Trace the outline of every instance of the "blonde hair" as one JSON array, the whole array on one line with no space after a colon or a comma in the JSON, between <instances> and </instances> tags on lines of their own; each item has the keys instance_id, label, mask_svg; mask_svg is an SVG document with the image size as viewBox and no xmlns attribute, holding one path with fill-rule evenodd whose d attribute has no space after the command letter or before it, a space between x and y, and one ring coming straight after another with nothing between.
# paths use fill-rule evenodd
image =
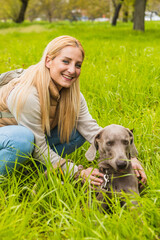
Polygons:
<instances>
[{"instance_id":1,"label":"blonde hair","mask_svg":"<svg viewBox=\"0 0 160 240\"><path fill-rule=\"evenodd\" d=\"M69 36L65 35L56 38L51 41L47 46L44 51L43 55L40 62L35 65L30 66L25 72L18 80L17 90L16 91L17 112L17 117L24 103L30 92L31 87L34 86L36 87L38 92L41 110L42 130L47 132L48 136L50 133L50 124L49 115L50 105L49 84L51 80L49 71L45 64L47 55L52 59L56 57L62 49L68 46L78 47L81 50L83 59L84 59L84 50L80 42L76 38ZM62 88L60 95L60 100L58 108L58 129L60 134L60 138L61 142L68 141L71 134L73 130L76 125L76 120L78 116L79 112L80 102L80 95L79 78L68 88Z\"/></svg>"}]
</instances>

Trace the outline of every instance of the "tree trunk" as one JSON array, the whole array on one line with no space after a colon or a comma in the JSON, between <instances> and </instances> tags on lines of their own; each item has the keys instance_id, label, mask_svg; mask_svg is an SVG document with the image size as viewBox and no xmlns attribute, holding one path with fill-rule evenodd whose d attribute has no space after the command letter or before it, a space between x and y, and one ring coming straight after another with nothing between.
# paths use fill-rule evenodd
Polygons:
<instances>
[{"instance_id":1,"label":"tree trunk","mask_svg":"<svg viewBox=\"0 0 160 240\"><path fill-rule=\"evenodd\" d=\"M112 19L112 26L115 26L116 25L119 14L122 4L122 2L125 0L122 0L117 4L116 5L114 1L115 12L114 10L114 15Z\"/></svg>"},{"instance_id":2,"label":"tree trunk","mask_svg":"<svg viewBox=\"0 0 160 240\"><path fill-rule=\"evenodd\" d=\"M52 14L49 10L48 12L48 20L51 24L52 20Z\"/></svg>"},{"instance_id":3,"label":"tree trunk","mask_svg":"<svg viewBox=\"0 0 160 240\"><path fill-rule=\"evenodd\" d=\"M125 11L123 14L123 22L128 22L128 11Z\"/></svg>"},{"instance_id":4,"label":"tree trunk","mask_svg":"<svg viewBox=\"0 0 160 240\"><path fill-rule=\"evenodd\" d=\"M28 5L29 0L21 0L22 3L18 18L17 18L15 22L18 23L22 23L24 21L25 15L26 10Z\"/></svg>"},{"instance_id":5,"label":"tree trunk","mask_svg":"<svg viewBox=\"0 0 160 240\"><path fill-rule=\"evenodd\" d=\"M136 30L144 31L145 30L144 21L145 12L146 4L147 0L136 0L135 3L134 18L134 22L133 29Z\"/></svg>"},{"instance_id":6,"label":"tree trunk","mask_svg":"<svg viewBox=\"0 0 160 240\"><path fill-rule=\"evenodd\" d=\"M128 22L128 6L127 5L123 5L124 9L123 7L123 22Z\"/></svg>"}]
</instances>

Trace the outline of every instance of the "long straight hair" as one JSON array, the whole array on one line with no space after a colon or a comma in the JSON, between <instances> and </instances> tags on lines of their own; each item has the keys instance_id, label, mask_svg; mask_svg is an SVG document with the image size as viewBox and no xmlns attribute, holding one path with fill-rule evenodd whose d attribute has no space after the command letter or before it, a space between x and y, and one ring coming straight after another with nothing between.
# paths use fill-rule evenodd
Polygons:
<instances>
[{"instance_id":1,"label":"long straight hair","mask_svg":"<svg viewBox=\"0 0 160 240\"><path fill-rule=\"evenodd\" d=\"M68 46L78 47L82 53L82 57L84 60L84 50L81 44L77 39L70 36L65 35L56 38L51 41L47 46L44 51L43 55L40 62L35 65L30 66L20 78L18 79L18 83L15 90L16 91L15 96L15 101L17 105L16 113L18 119L19 112L21 111L22 107L30 93L32 86L36 87L39 97L41 111L42 129L45 132L50 136L50 122L49 117L50 105L49 84L51 80L50 74L48 69L45 64L47 55L52 59L59 55L60 51L64 48ZM80 95L79 78L68 88L62 88L60 95L60 101L58 107L58 128L61 142L68 142L71 134L73 130L76 126L76 120L78 117L80 105Z\"/></svg>"}]
</instances>

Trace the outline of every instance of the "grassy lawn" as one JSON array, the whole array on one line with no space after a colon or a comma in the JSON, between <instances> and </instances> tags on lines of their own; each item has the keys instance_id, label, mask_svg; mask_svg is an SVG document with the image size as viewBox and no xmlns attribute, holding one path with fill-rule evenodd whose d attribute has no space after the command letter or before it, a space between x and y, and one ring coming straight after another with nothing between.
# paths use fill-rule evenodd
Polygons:
<instances>
[{"instance_id":1,"label":"grassy lawn","mask_svg":"<svg viewBox=\"0 0 160 240\"><path fill-rule=\"evenodd\" d=\"M132 31L132 23L124 24L119 23L117 27L111 27L109 23L75 23L61 22L50 24L46 23L17 25L13 24L0 24L0 73L17 68L25 68L38 62L47 43L54 38L61 35L71 35L79 39L83 44L86 54L80 79L81 85L81 90L85 97L91 114L102 127L113 123L122 125L130 129L134 129L135 143L139 153L139 158L145 169L148 179L148 184L146 190L142 196L137 198L140 206L131 211L121 208L118 199L113 202L112 207L113 214L103 214L97 210L97 201L91 191L85 193L86 185L82 188L74 181L65 176L63 186L58 174L51 174L46 181L41 171L36 172L28 164L22 172L16 172L9 176L0 178L0 240L7 239L52 239L56 240L63 239L82 239L91 240L95 239L120 240L140 240L147 239L152 240L160 238L160 137L160 107L159 103L160 97L160 22L147 22L145 33ZM69 157L78 164L82 163L85 167L90 166L84 155L90 144L86 143ZM31 194L35 181L39 185L36 197ZM28 174L24 174L27 169Z\"/></svg>"}]
</instances>

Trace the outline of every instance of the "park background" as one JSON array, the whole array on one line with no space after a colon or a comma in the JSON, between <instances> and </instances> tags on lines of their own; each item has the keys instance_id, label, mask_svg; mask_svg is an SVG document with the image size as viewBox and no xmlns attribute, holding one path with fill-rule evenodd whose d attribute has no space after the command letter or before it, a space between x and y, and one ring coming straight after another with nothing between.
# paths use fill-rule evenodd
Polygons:
<instances>
[{"instance_id":1,"label":"park background","mask_svg":"<svg viewBox=\"0 0 160 240\"><path fill-rule=\"evenodd\" d=\"M135 2L129 1L128 21L123 21L123 9L125 1L114 1L116 5L121 4L120 12L115 25L111 24L115 11L98 14L86 21L73 18L62 18L53 16L50 22L43 14L39 16L35 15L35 20L30 20L27 11L23 23L18 23L8 16L4 8L1 15L0 30L0 73L18 68L26 68L40 60L44 49L48 42L58 36L66 34L71 35L79 39L84 47L86 54L80 79L81 90L87 101L89 110L92 115L102 127L113 123L122 125L130 129L134 129L134 135L135 143L139 153L139 159L142 163L148 178L146 190L139 196L135 196L140 205L133 210L121 208L119 199L115 198L110 207L111 213L103 213L97 210L97 205L99 206L91 189L86 193L87 185L82 186L68 176L62 176L64 184L61 184L61 178L58 172L50 173L47 181L43 175L43 172L28 164L24 167L7 176L0 176L0 239L4 240L9 239L83 239L87 240L108 239L120 240L125 239L160 239L160 182L159 178L160 168L160 139L159 135L160 129L160 108L159 104L160 94L160 21L144 21L146 10L159 16L159 1L145 1L145 7L141 13L142 18L138 26L143 29L135 30L135 21L133 17L133 9L135 12ZM86 167L90 166L85 157L85 153L90 144L86 143L82 147L68 157L78 164L82 163ZM32 192L35 182L38 183L37 195L33 196ZM1 3L2 9L6 5L8 10L13 0ZM17 4L17 17L21 7L21 1L14 1ZM106 20L104 22L94 21L98 18ZM73 4L78 1L66 1ZM53 1L38 1L44 3ZM126 199L129 206L130 200ZM30 0L30 4L35 2ZM31 162L35 163L30 157Z\"/></svg>"}]
</instances>

